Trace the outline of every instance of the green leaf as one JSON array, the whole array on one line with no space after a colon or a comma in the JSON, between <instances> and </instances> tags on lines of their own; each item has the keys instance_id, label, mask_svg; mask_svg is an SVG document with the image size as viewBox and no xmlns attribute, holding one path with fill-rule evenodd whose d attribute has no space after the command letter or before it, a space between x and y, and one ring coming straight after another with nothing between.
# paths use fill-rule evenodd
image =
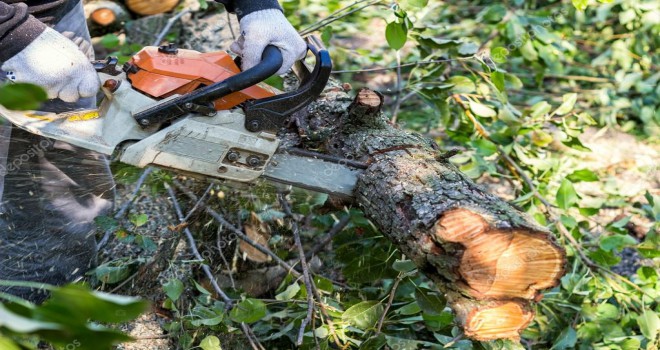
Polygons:
<instances>
[{"instance_id":1,"label":"green leaf","mask_svg":"<svg viewBox=\"0 0 660 350\"><path fill-rule=\"evenodd\" d=\"M571 181L567 179L563 179L561 184L557 192L556 199L558 206L563 209L567 209L573 206L577 203L578 196L575 190Z\"/></svg>"},{"instance_id":2,"label":"green leaf","mask_svg":"<svg viewBox=\"0 0 660 350\"><path fill-rule=\"evenodd\" d=\"M610 251L615 250L619 251L623 248L636 245L637 241L632 237L628 235L617 234L605 237L600 240L599 244L600 248L606 251Z\"/></svg>"},{"instance_id":3,"label":"green leaf","mask_svg":"<svg viewBox=\"0 0 660 350\"><path fill-rule=\"evenodd\" d=\"M509 50L503 47L496 47L491 50L490 55L491 58L494 62L502 64L506 62L510 53Z\"/></svg>"},{"instance_id":4,"label":"green leaf","mask_svg":"<svg viewBox=\"0 0 660 350\"><path fill-rule=\"evenodd\" d=\"M648 339L652 341L655 340L658 335L660 328L660 318L657 313L652 310L644 309L643 313L636 318L637 322L643 335Z\"/></svg>"},{"instance_id":5,"label":"green leaf","mask_svg":"<svg viewBox=\"0 0 660 350\"><path fill-rule=\"evenodd\" d=\"M130 220L136 227L138 227L142 226L148 222L148 217L147 215L143 213L144 214L135 214L131 215Z\"/></svg>"},{"instance_id":6,"label":"green leaf","mask_svg":"<svg viewBox=\"0 0 660 350\"><path fill-rule=\"evenodd\" d=\"M563 94L563 103L552 113L555 115L564 115L569 113L573 108L577 100L577 94L575 93L571 93L567 94Z\"/></svg>"},{"instance_id":7,"label":"green leaf","mask_svg":"<svg viewBox=\"0 0 660 350\"><path fill-rule=\"evenodd\" d=\"M103 264L94 269L94 274L98 280L104 283L110 284L114 284L123 281L130 276L131 272L131 266L126 261L122 260L115 260Z\"/></svg>"},{"instance_id":8,"label":"green leaf","mask_svg":"<svg viewBox=\"0 0 660 350\"><path fill-rule=\"evenodd\" d=\"M551 109L552 108L550 104L545 101L540 101L531 107L531 111L530 115L534 118L538 118L546 115Z\"/></svg>"},{"instance_id":9,"label":"green leaf","mask_svg":"<svg viewBox=\"0 0 660 350\"><path fill-rule=\"evenodd\" d=\"M430 329L434 331L438 331L447 326L451 324L454 319L454 315L449 312L443 312L439 314L431 314L424 312L422 315L424 322Z\"/></svg>"},{"instance_id":10,"label":"green leaf","mask_svg":"<svg viewBox=\"0 0 660 350\"><path fill-rule=\"evenodd\" d=\"M584 11L587 7L588 3L588 0L572 0L572 3L575 8L580 11Z\"/></svg>"},{"instance_id":11,"label":"green leaf","mask_svg":"<svg viewBox=\"0 0 660 350\"><path fill-rule=\"evenodd\" d=\"M106 34L106 35L102 37L100 42L102 46L106 48L107 49L113 49L119 46L120 45L120 41L118 36L114 34Z\"/></svg>"},{"instance_id":12,"label":"green leaf","mask_svg":"<svg viewBox=\"0 0 660 350\"><path fill-rule=\"evenodd\" d=\"M397 313L399 313L402 315L412 315L421 312L421 308L417 302L412 302L406 305L405 305L397 310Z\"/></svg>"},{"instance_id":13,"label":"green leaf","mask_svg":"<svg viewBox=\"0 0 660 350\"><path fill-rule=\"evenodd\" d=\"M599 179L598 175L594 172L588 169L581 169L575 171L566 177L574 183L577 182L594 182L599 180Z\"/></svg>"},{"instance_id":14,"label":"green leaf","mask_svg":"<svg viewBox=\"0 0 660 350\"><path fill-rule=\"evenodd\" d=\"M505 74L501 72L497 71L496 71L491 74L491 80L495 86L500 92L504 92L505 90Z\"/></svg>"},{"instance_id":15,"label":"green leaf","mask_svg":"<svg viewBox=\"0 0 660 350\"><path fill-rule=\"evenodd\" d=\"M606 304L602 304L598 305L597 310L597 318L601 320L608 319L615 320L617 319L619 314L619 310L616 306L611 304L605 303Z\"/></svg>"},{"instance_id":16,"label":"green leaf","mask_svg":"<svg viewBox=\"0 0 660 350\"><path fill-rule=\"evenodd\" d=\"M609 266L613 266L618 264L621 260L621 258L617 256L611 251L607 251L600 249L590 252L589 252L588 256L597 263L602 265Z\"/></svg>"},{"instance_id":17,"label":"green leaf","mask_svg":"<svg viewBox=\"0 0 660 350\"><path fill-rule=\"evenodd\" d=\"M36 85L25 83L12 83L8 84L0 85L0 105L12 110L34 110L38 109L41 103L47 100L48 96L44 89Z\"/></svg>"},{"instance_id":18,"label":"green leaf","mask_svg":"<svg viewBox=\"0 0 660 350\"><path fill-rule=\"evenodd\" d=\"M333 35L333 31L332 26L325 26L321 34L321 38L324 44L324 45L328 46L330 45L330 41Z\"/></svg>"},{"instance_id":19,"label":"green leaf","mask_svg":"<svg viewBox=\"0 0 660 350\"><path fill-rule=\"evenodd\" d=\"M404 23L390 22L386 27L386 39L390 48L396 50L400 50L405 44L407 40L407 29Z\"/></svg>"},{"instance_id":20,"label":"green leaf","mask_svg":"<svg viewBox=\"0 0 660 350\"><path fill-rule=\"evenodd\" d=\"M648 266L643 266L639 268L638 267L637 274L641 280L646 282L649 283L653 283L657 281L658 279L658 272L654 269Z\"/></svg>"},{"instance_id":21,"label":"green leaf","mask_svg":"<svg viewBox=\"0 0 660 350\"><path fill-rule=\"evenodd\" d=\"M408 9L414 10L415 9L421 9L427 6L428 2L428 0L400 0L400 4L403 8Z\"/></svg>"},{"instance_id":22,"label":"green leaf","mask_svg":"<svg viewBox=\"0 0 660 350\"><path fill-rule=\"evenodd\" d=\"M490 23L496 23L501 21L505 16L507 12L507 8L501 4L497 4L495 5L489 6L482 10L477 16L478 21L484 20Z\"/></svg>"},{"instance_id":23,"label":"green leaf","mask_svg":"<svg viewBox=\"0 0 660 350\"><path fill-rule=\"evenodd\" d=\"M265 303L260 300L248 298L235 305L233 309L231 310L230 315L231 320L238 323L252 323L258 321L264 317L265 317L267 312Z\"/></svg>"},{"instance_id":24,"label":"green leaf","mask_svg":"<svg viewBox=\"0 0 660 350\"><path fill-rule=\"evenodd\" d=\"M30 333L41 330L57 330L61 328L58 324L27 318L21 315L18 315L5 308L1 303L0 306L0 329L5 328L11 331L19 333Z\"/></svg>"},{"instance_id":25,"label":"green leaf","mask_svg":"<svg viewBox=\"0 0 660 350\"><path fill-rule=\"evenodd\" d=\"M527 40L519 49L523 57L527 60L531 62L537 61L538 59L538 54L532 43L532 40Z\"/></svg>"},{"instance_id":26,"label":"green leaf","mask_svg":"<svg viewBox=\"0 0 660 350\"><path fill-rule=\"evenodd\" d=\"M382 348L387 343L387 339L385 335L381 333L378 336L372 337L368 339L360 345L360 350L378 350Z\"/></svg>"},{"instance_id":27,"label":"green leaf","mask_svg":"<svg viewBox=\"0 0 660 350\"><path fill-rule=\"evenodd\" d=\"M486 118L491 118L496 116L498 114L493 109L488 106L474 101L470 101L469 104L470 109L475 115Z\"/></svg>"},{"instance_id":28,"label":"green leaf","mask_svg":"<svg viewBox=\"0 0 660 350\"><path fill-rule=\"evenodd\" d=\"M224 312L224 303L217 303L215 308L210 308L199 304L194 307L191 313L192 320L191 321L192 325L196 327L205 326L215 326L219 324L223 321L225 313Z\"/></svg>"},{"instance_id":29,"label":"green leaf","mask_svg":"<svg viewBox=\"0 0 660 350\"><path fill-rule=\"evenodd\" d=\"M569 326L563 330L555 340L551 350L562 350L574 347L577 341L577 336L576 332L573 328Z\"/></svg>"},{"instance_id":30,"label":"green leaf","mask_svg":"<svg viewBox=\"0 0 660 350\"><path fill-rule=\"evenodd\" d=\"M363 301L348 308L342 315L342 320L360 329L365 330L374 326L384 311L383 305L378 301Z\"/></svg>"},{"instance_id":31,"label":"green leaf","mask_svg":"<svg viewBox=\"0 0 660 350\"><path fill-rule=\"evenodd\" d=\"M429 289L423 288L417 288L415 291L415 298L418 304L423 312L432 315L438 315L442 313L446 305L446 299L439 293L435 291Z\"/></svg>"},{"instance_id":32,"label":"green leaf","mask_svg":"<svg viewBox=\"0 0 660 350\"><path fill-rule=\"evenodd\" d=\"M101 230L106 231L113 230L119 227L119 222L115 219L111 217L107 216L99 216L94 219L95 223Z\"/></svg>"},{"instance_id":33,"label":"green leaf","mask_svg":"<svg viewBox=\"0 0 660 350\"><path fill-rule=\"evenodd\" d=\"M206 336L200 343L199 347L204 350L222 350L221 344L219 339L215 336Z\"/></svg>"},{"instance_id":34,"label":"green leaf","mask_svg":"<svg viewBox=\"0 0 660 350\"><path fill-rule=\"evenodd\" d=\"M471 42L466 42L459 46L459 47L457 51L462 56L468 56L473 55L478 51L479 47L480 46L475 43Z\"/></svg>"},{"instance_id":35,"label":"green leaf","mask_svg":"<svg viewBox=\"0 0 660 350\"><path fill-rule=\"evenodd\" d=\"M168 282L163 285L163 288L168 298L174 301L178 300L184 290L184 285L180 280L172 278Z\"/></svg>"},{"instance_id":36,"label":"green leaf","mask_svg":"<svg viewBox=\"0 0 660 350\"><path fill-rule=\"evenodd\" d=\"M453 76L445 81L447 84L451 84L451 88L452 92L457 93L470 93L475 91L476 87L473 81L466 77L462 76Z\"/></svg>"},{"instance_id":37,"label":"green leaf","mask_svg":"<svg viewBox=\"0 0 660 350\"><path fill-rule=\"evenodd\" d=\"M397 271L405 273L412 271L417 268L415 264L410 260L398 260L393 263L392 267Z\"/></svg>"},{"instance_id":38,"label":"green leaf","mask_svg":"<svg viewBox=\"0 0 660 350\"><path fill-rule=\"evenodd\" d=\"M540 147L544 147L550 144L554 139L552 135L544 131L539 129L532 132L532 141L536 146Z\"/></svg>"},{"instance_id":39,"label":"green leaf","mask_svg":"<svg viewBox=\"0 0 660 350\"><path fill-rule=\"evenodd\" d=\"M7 350L21 350L11 339L0 336L0 349Z\"/></svg>"},{"instance_id":40,"label":"green leaf","mask_svg":"<svg viewBox=\"0 0 660 350\"><path fill-rule=\"evenodd\" d=\"M135 242L143 249L149 252L153 252L157 250L158 246L150 237L142 235L137 235L135 238Z\"/></svg>"},{"instance_id":41,"label":"green leaf","mask_svg":"<svg viewBox=\"0 0 660 350\"><path fill-rule=\"evenodd\" d=\"M287 286L287 287L283 292L276 295L275 298L277 300L290 300L294 298L298 293L301 289L300 285L298 283L294 283Z\"/></svg>"}]
</instances>

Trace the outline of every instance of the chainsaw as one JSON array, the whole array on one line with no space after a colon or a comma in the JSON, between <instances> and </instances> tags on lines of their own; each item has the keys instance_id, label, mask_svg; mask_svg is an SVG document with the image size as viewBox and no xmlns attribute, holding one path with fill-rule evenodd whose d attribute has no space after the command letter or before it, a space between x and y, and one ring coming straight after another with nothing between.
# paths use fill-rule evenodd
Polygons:
<instances>
[{"instance_id":1,"label":"chainsaw","mask_svg":"<svg viewBox=\"0 0 660 350\"><path fill-rule=\"evenodd\" d=\"M155 166L189 174L233 182L252 182L260 178L343 197L350 197L361 169L353 163L298 149L281 147L276 132L287 124L287 118L316 99L327 84L332 68L331 58L317 38L311 36L306 38L308 49L316 59L311 71L302 60L293 67L300 84L296 91L282 93L262 82L279 70L283 61L281 53L274 45L266 47L259 65L244 71L240 71L240 58L234 59L224 51L205 53L177 48L172 45L144 48L121 66L114 57L92 62L102 83L101 91L103 96L97 109L57 113L38 111L13 111L0 106L0 116L27 131L111 156L113 160L139 167Z\"/></svg>"}]
</instances>

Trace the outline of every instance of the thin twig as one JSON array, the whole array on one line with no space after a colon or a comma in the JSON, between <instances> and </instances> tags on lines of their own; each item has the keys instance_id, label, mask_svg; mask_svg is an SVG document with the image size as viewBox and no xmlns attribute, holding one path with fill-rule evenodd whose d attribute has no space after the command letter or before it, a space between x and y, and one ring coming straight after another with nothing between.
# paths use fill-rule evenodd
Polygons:
<instances>
[{"instance_id":1,"label":"thin twig","mask_svg":"<svg viewBox=\"0 0 660 350\"><path fill-rule=\"evenodd\" d=\"M385 307L381 316L380 316L376 330L376 335L380 335L382 327L388 311L391 307L393 303L396 292L399 284L406 275L403 273L399 273L392 286L390 290L389 295L388 301Z\"/></svg>"},{"instance_id":2,"label":"thin twig","mask_svg":"<svg viewBox=\"0 0 660 350\"><path fill-rule=\"evenodd\" d=\"M205 262L201 262L201 266L205 274L210 281L215 291L226 304L226 309L231 309L233 306L233 302L219 286L209 266ZM166 182L165 184L166 190L167 190L178 218L181 223L185 222L183 213L173 190ZM199 252L193 236L190 230L186 226L183 230L188 241L191 250L194 256L200 261L204 261L204 259Z\"/></svg>"},{"instance_id":3,"label":"thin twig","mask_svg":"<svg viewBox=\"0 0 660 350\"><path fill-rule=\"evenodd\" d=\"M228 12L226 12L226 16L228 25L232 36L232 38L234 41L238 38L237 37L235 33L231 19L230 13Z\"/></svg>"},{"instance_id":4,"label":"thin twig","mask_svg":"<svg viewBox=\"0 0 660 350\"><path fill-rule=\"evenodd\" d=\"M396 50L396 58L397 66L396 73L397 77L396 86L396 100L392 114L391 123L396 124L399 111L402 103L401 94L402 77L401 68L401 55L400 50Z\"/></svg>"},{"instance_id":5,"label":"thin twig","mask_svg":"<svg viewBox=\"0 0 660 350\"><path fill-rule=\"evenodd\" d=\"M383 0L375 0L357 8L347 11L350 8L368 0L360 0L348 6L338 10L331 14L327 17L320 20L304 29L299 32L301 36L306 35L323 27L327 25L350 15L370 6L375 5Z\"/></svg>"},{"instance_id":6,"label":"thin twig","mask_svg":"<svg viewBox=\"0 0 660 350\"><path fill-rule=\"evenodd\" d=\"M119 210L114 216L114 220L121 220L125 215L137 197L140 190L142 186L154 169L153 167L147 167L142 173L136 183L135 187L128 200L123 204ZM104 235L97 245L97 251L102 249L108 242L114 230L110 229L105 231Z\"/></svg>"},{"instance_id":7,"label":"thin twig","mask_svg":"<svg viewBox=\"0 0 660 350\"><path fill-rule=\"evenodd\" d=\"M263 253L269 256L279 265L289 271L293 276L298 278L302 275L290 265L275 254L269 249L263 246L251 239L244 233L229 222L220 214L203 203L200 203L200 208L203 209L217 221L232 232L239 238ZM198 200L197 196L193 193L185 186L176 180L172 180L172 184L191 199L191 200L196 202Z\"/></svg>"},{"instance_id":8,"label":"thin twig","mask_svg":"<svg viewBox=\"0 0 660 350\"><path fill-rule=\"evenodd\" d=\"M205 201L206 197L209 193L213 186L212 182L207 188L203 194L195 204L193 207L186 216L182 219L182 223L186 223L194 212L198 209L199 205L204 201Z\"/></svg>"},{"instance_id":9,"label":"thin twig","mask_svg":"<svg viewBox=\"0 0 660 350\"><path fill-rule=\"evenodd\" d=\"M475 58L475 56L468 56L470 57L465 57L449 59L443 59L412 62L389 67L382 67L370 68L354 70L342 70L332 71L332 74L351 73L356 73L375 72L393 70L413 66L440 63L460 61L467 61Z\"/></svg>"},{"instance_id":10,"label":"thin twig","mask_svg":"<svg viewBox=\"0 0 660 350\"><path fill-rule=\"evenodd\" d=\"M153 46L159 46L174 24L184 15L190 12L190 9L184 9L173 17L169 19L168 20L165 26L154 41L152 45Z\"/></svg>"},{"instance_id":11,"label":"thin twig","mask_svg":"<svg viewBox=\"0 0 660 350\"><path fill-rule=\"evenodd\" d=\"M246 324L242 322L241 327L249 342L253 350L265 350L265 348L259 343L257 338L256 337L253 333L250 327Z\"/></svg>"},{"instance_id":12,"label":"thin twig","mask_svg":"<svg viewBox=\"0 0 660 350\"><path fill-rule=\"evenodd\" d=\"M302 346L305 329L312 319L314 315L314 296L311 292L313 288L310 275L308 264L305 256L305 252L301 242L299 226L291 210L291 207L284 193L279 193L278 198L286 216L290 219L295 242L298 250L303 276L303 281L308 292L307 297L308 309L306 318L301 323L298 334L297 341L298 346Z\"/></svg>"}]
</instances>

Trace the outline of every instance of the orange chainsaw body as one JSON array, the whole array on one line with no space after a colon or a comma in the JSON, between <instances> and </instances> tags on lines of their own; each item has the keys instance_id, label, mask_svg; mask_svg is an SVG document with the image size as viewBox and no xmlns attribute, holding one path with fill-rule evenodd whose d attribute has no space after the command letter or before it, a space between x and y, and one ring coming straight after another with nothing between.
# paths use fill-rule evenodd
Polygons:
<instances>
[{"instance_id":1,"label":"orange chainsaw body","mask_svg":"<svg viewBox=\"0 0 660 350\"><path fill-rule=\"evenodd\" d=\"M191 92L200 87L222 81L241 72L239 68L230 55L223 51L204 53L191 50L178 49L171 53L161 52L158 47L146 47L131 58L129 64L136 68L132 68L127 74L133 88L154 98L161 99L176 95L183 95ZM214 101L215 110L228 110L249 99L260 99L275 96L277 93L275 89L265 84L259 84L234 93Z\"/></svg>"}]
</instances>

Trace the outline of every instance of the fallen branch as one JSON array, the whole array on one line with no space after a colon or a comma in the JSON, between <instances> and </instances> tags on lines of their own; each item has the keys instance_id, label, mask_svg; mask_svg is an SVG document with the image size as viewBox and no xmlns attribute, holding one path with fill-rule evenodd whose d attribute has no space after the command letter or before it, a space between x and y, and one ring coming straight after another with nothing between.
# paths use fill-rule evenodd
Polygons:
<instances>
[{"instance_id":1,"label":"fallen branch","mask_svg":"<svg viewBox=\"0 0 660 350\"><path fill-rule=\"evenodd\" d=\"M301 242L299 226L293 214L289 203L286 198L286 194L279 193L278 198L286 216L290 219L296 247L298 250L303 276L303 281L308 292L307 295L307 302L308 306L307 315L301 323L297 338L297 345L301 346L303 342L303 337L306 327L312 320L314 313L314 300L313 293L309 292L313 290L312 282L308 265L305 255L305 252Z\"/></svg>"}]
</instances>

